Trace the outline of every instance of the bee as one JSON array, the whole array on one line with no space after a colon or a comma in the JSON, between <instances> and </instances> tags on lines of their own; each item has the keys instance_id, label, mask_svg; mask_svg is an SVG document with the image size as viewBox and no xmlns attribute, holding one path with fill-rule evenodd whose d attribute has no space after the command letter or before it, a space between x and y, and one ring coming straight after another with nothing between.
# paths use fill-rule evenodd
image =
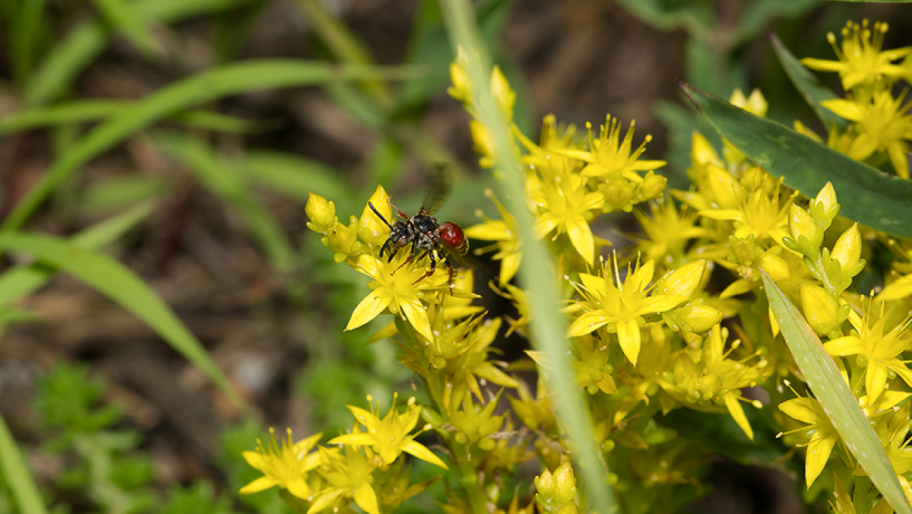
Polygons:
<instances>
[{"instance_id":1,"label":"bee","mask_svg":"<svg viewBox=\"0 0 912 514\"><path fill-rule=\"evenodd\" d=\"M459 259L468 252L468 241L461 227L455 223L448 221L440 223L433 216L449 195L451 184L450 174L442 166L437 169L421 207L415 215L411 217L391 203L390 205L402 219L396 220L392 224L368 201L369 208L390 228L390 236L381 247L380 257L389 252L388 262L391 262L397 250L410 245L409 256L393 273L414 259L417 254L419 259L425 255L429 256L430 265L425 274L413 283L414 285L435 273L438 262L443 262L449 269L449 284L451 288L454 271L451 259Z\"/></svg>"}]
</instances>

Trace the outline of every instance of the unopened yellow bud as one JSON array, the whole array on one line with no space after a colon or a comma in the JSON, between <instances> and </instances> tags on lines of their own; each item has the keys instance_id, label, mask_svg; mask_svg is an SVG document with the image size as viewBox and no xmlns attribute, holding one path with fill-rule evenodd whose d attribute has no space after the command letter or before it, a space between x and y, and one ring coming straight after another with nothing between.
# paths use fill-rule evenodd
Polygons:
<instances>
[{"instance_id":1,"label":"unopened yellow bud","mask_svg":"<svg viewBox=\"0 0 912 514\"><path fill-rule=\"evenodd\" d=\"M447 91L451 97L464 104L467 109L471 106L472 102L471 87L471 82L465 66L468 60L467 55L462 46L458 46L456 59L450 65L450 72L452 85Z\"/></svg>"},{"instance_id":2,"label":"unopened yellow bud","mask_svg":"<svg viewBox=\"0 0 912 514\"><path fill-rule=\"evenodd\" d=\"M700 259L688 263L669 273L662 278L656 288L657 293L664 295L674 295L691 296L700 284L707 264L706 260Z\"/></svg>"},{"instance_id":3,"label":"unopened yellow bud","mask_svg":"<svg viewBox=\"0 0 912 514\"><path fill-rule=\"evenodd\" d=\"M702 303L691 303L673 312L672 315L673 319L680 329L686 332L694 332L698 333L707 331L723 320L724 315L719 309Z\"/></svg>"},{"instance_id":4,"label":"unopened yellow bud","mask_svg":"<svg viewBox=\"0 0 912 514\"><path fill-rule=\"evenodd\" d=\"M830 224L839 212L840 206L837 202L836 194L831 182L827 182L827 184L819 191L817 196L810 203L810 213L814 218L824 229L828 228Z\"/></svg>"},{"instance_id":5,"label":"unopened yellow bud","mask_svg":"<svg viewBox=\"0 0 912 514\"><path fill-rule=\"evenodd\" d=\"M761 256L759 264L759 268L767 273L771 279L778 282L790 278L790 271L787 262L779 256L769 252L768 252Z\"/></svg>"},{"instance_id":6,"label":"unopened yellow bud","mask_svg":"<svg viewBox=\"0 0 912 514\"><path fill-rule=\"evenodd\" d=\"M534 479L537 491L535 499L544 512L567 514L577 511L573 502L576 495L576 480L572 467L569 462L564 462L552 473L546 470L539 476ZM572 510L564 510L572 505Z\"/></svg>"},{"instance_id":7,"label":"unopened yellow bud","mask_svg":"<svg viewBox=\"0 0 912 514\"><path fill-rule=\"evenodd\" d=\"M818 253L823 239L824 233L808 212L799 206L792 204L789 210L788 224L790 233L795 246L794 249L810 258L814 259Z\"/></svg>"},{"instance_id":8,"label":"unopened yellow bud","mask_svg":"<svg viewBox=\"0 0 912 514\"><path fill-rule=\"evenodd\" d=\"M513 120L513 110L516 99L516 94L511 88L509 83L498 66L493 67L491 79L491 87L492 93L497 100L507 120Z\"/></svg>"},{"instance_id":9,"label":"unopened yellow bud","mask_svg":"<svg viewBox=\"0 0 912 514\"><path fill-rule=\"evenodd\" d=\"M364 242L374 246L382 246L388 238L390 231L388 224L394 224L395 220L390 207L389 198L384 188L379 184L368 202L365 206L358 224L358 237Z\"/></svg>"},{"instance_id":10,"label":"unopened yellow bud","mask_svg":"<svg viewBox=\"0 0 912 514\"><path fill-rule=\"evenodd\" d=\"M332 226L336 223L337 219L335 215L335 207L333 202L328 201L323 197L313 193L309 193L309 197L305 207L305 212L310 220L306 225L313 231L321 233L325 235Z\"/></svg>"},{"instance_id":11,"label":"unopened yellow bud","mask_svg":"<svg viewBox=\"0 0 912 514\"><path fill-rule=\"evenodd\" d=\"M759 89L754 89L748 98L744 96L740 89L736 89L732 95L730 101L730 103L760 117L765 117L768 108L768 104Z\"/></svg>"},{"instance_id":12,"label":"unopened yellow bud","mask_svg":"<svg viewBox=\"0 0 912 514\"><path fill-rule=\"evenodd\" d=\"M839 306L836 300L831 296L821 287L807 283L802 283L800 287L800 297L802 306L806 319L815 332L821 335L826 334L837 328L840 322L839 317Z\"/></svg>"},{"instance_id":13,"label":"unopened yellow bud","mask_svg":"<svg viewBox=\"0 0 912 514\"><path fill-rule=\"evenodd\" d=\"M857 222L841 235L835 244L831 253L831 258L839 262L842 270L847 272L855 267L860 261L862 246L862 242L860 233Z\"/></svg>"},{"instance_id":14,"label":"unopened yellow bud","mask_svg":"<svg viewBox=\"0 0 912 514\"><path fill-rule=\"evenodd\" d=\"M490 168L493 166L494 144L493 139L487 127L476 120L471 120L469 126L473 144L473 150L480 155L479 164L482 168Z\"/></svg>"},{"instance_id":15,"label":"unopened yellow bud","mask_svg":"<svg viewBox=\"0 0 912 514\"><path fill-rule=\"evenodd\" d=\"M351 228L340 223L336 222L326 237L320 240L335 253L334 259L337 263L341 262L350 255L360 253L362 245L358 240L355 231Z\"/></svg>"},{"instance_id":16,"label":"unopened yellow bud","mask_svg":"<svg viewBox=\"0 0 912 514\"><path fill-rule=\"evenodd\" d=\"M667 180L664 176L657 174L652 171L648 171L639 186L643 200L655 199L661 197L667 185Z\"/></svg>"}]
</instances>

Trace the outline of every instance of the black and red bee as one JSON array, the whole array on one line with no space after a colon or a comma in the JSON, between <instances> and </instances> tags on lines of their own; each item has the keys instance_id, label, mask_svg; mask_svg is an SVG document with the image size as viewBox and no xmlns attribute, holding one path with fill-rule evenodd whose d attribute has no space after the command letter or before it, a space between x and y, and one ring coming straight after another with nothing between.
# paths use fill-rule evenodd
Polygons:
<instances>
[{"instance_id":1,"label":"black and red bee","mask_svg":"<svg viewBox=\"0 0 912 514\"><path fill-rule=\"evenodd\" d=\"M459 259L468 252L468 241L460 226L452 222L440 223L432 216L444 202L450 191L450 176L443 168L436 170L434 179L418 212L411 217L390 203L391 207L398 213L402 220L397 220L392 224L368 201L369 208L391 229L390 236L380 249L380 257L389 252L388 263L392 261L397 250L411 244L409 256L393 273L406 264L412 261L417 253L419 259L425 255L429 256L430 266L427 272L413 283L415 284L432 275L436 270L438 259L448 265L449 275L449 283L451 287L454 271L451 258Z\"/></svg>"}]
</instances>

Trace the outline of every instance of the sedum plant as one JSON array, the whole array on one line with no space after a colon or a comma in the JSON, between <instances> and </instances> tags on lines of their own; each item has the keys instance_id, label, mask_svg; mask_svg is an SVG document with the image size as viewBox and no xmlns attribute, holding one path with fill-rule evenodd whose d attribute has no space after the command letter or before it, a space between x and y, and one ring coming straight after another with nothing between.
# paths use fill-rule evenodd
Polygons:
<instances>
[{"instance_id":1,"label":"sedum plant","mask_svg":"<svg viewBox=\"0 0 912 514\"><path fill-rule=\"evenodd\" d=\"M546 116L538 138L528 138L512 122L515 93L496 66L483 84L472 78L477 53L461 49L451 67L451 94L475 118L469 124L480 166L503 174L504 150L520 158L524 198L519 202L488 190L493 209L465 231L501 268L490 289L514 303L519 317L493 316L472 302L479 296L469 267L452 272L447 263L457 252L444 246L421 247L413 240L400 241L385 255L394 213L388 192L379 184L360 215L341 223L333 201L312 193L307 204L308 226L340 263L367 277L370 293L354 308L345 330L355 330L378 318L388 323L369 339L392 337L401 350L400 362L414 373L414 393L401 409L395 395L385 415L370 396L368 406L350 405L352 430L339 435L272 438L243 457L264 475L240 489L245 494L277 487L284 501L299 512L392 512L409 498L427 489L436 478L412 483L409 469L416 459L435 466L446 482L444 512L566 513L618 510L628 513L674 512L709 491L700 482L713 454L800 471L808 502L827 501L837 512L909 512L907 503L880 495L865 460L854 449L855 435L836 428L843 421L807 385L812 372L795 353L793 325L778 311L778 293L797 306L811 337L819 341L866 421L860 432L872 431L907 499L912 499L912 466L908 450L912 373L905 360L912 338L909 326L912 289L912 242L863 219L866 225L838 216L854 192L826 181L828 169L810 171L821 187L789 187L796 180L756 150L752 139L728 137L717 150L702 133L693 133L688 190L667 190L661 162L643 158L649 135L637 142L635 127L609 115L601 126L581 130ZM805 60L807 67L839 73L847 95L815 104L837 115L824 138L798 123L798 131L847 156L908 179L907 154L912 131L903 94L893 95L900 82L912 83L912 48L882 50L883 24L848 24L840 47L830 35L839 61ZM569 357L569 369L556 369L554 355L543 349L527 285L514 281L529 249L518 223L531 217L530 232L551 254L567 327L561 351ZM571 425L553 391L570 384L592 427L583 442L569 437ZM614 248L604 236L604 214L633 213L641 229L627 248ZM768 102L760 93L734 92L730 101L751 124L763 125ZM502 362L492 344L503 332L524 335L533 347L518 361ZM478 95L488 90L508 133L499 134ZM831 151L791 131L778 150L788 155L791 138L809 142L816 153ZM694 101L714 123L713 100L693 91ZM595 473L597 488L576 476ZM585 442L596 454L578 455ZM607 507L596 488L609 490ZM537 380L519 372L538 369ZM505 136L511 148L497 147Z\"/></svg>"}]
</instances>

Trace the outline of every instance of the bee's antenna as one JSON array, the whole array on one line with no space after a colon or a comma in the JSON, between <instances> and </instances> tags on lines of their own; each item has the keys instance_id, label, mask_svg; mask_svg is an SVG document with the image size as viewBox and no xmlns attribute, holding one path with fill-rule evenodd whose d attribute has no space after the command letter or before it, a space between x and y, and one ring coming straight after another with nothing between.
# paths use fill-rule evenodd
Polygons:
<instances>
[{"instance_id":1,"label":"bee's antenna","mask_svg":"<svg viewBox=\"0 0 912 514\"><path fill-rule=\"evenodd\" d=\"M377 209L373 206L371 202L368 202L368 205L373 212L392 230L392 226Z\"/></svg>"}]
</instances>

